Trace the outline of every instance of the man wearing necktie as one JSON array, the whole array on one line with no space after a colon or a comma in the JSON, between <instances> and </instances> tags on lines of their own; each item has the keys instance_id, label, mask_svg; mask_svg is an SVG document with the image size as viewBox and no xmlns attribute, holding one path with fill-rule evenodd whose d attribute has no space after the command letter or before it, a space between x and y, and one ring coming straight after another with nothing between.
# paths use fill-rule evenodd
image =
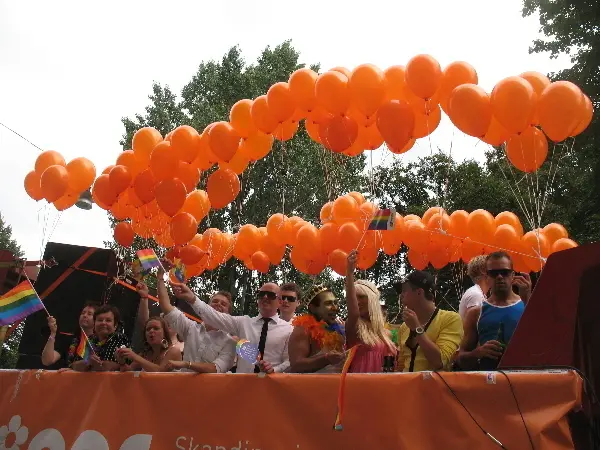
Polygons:
<instances>
[{"instance_id":1,"label":"man wearing necktie","mask_svg":"<svg viewBox=\"0 0 600 450\"><path fill-rule=\"evenodd\" d=\"M266 283L258 290L257 297L259 315L255 317L245 316L232 316L217 311L201 300L184 284L173 284L173 292L179 298L189 303L195 311L207 325L227 332L232 335L258 345L259 351L262 357L258 365L254 365L240 358L237 367L237 373L257 373L261 371L268 373L283 372L289 367L288 342L293 329L292 325L279 317L277 310L282 305L280 287L274 283Z\"/></svg>"}]
</instances>

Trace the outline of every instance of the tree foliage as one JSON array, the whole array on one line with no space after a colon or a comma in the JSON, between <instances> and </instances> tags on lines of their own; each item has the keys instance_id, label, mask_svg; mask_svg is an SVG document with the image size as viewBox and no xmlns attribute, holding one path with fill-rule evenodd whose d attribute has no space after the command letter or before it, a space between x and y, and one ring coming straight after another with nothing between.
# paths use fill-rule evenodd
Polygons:
<instances>
[{"instance_id":1,"label":"tree foliage","mask_svg":"<svg viewBox=\"0 0 600 450\"><path fill-rule=\"evenodd\" d=\"M12 230L11 226L5 223L4 219L0 212L0 250L8 250L13 253L17 257L22 257L23 253L20 247L17 243L12 237Z\"/></svg>"}]
</instances>

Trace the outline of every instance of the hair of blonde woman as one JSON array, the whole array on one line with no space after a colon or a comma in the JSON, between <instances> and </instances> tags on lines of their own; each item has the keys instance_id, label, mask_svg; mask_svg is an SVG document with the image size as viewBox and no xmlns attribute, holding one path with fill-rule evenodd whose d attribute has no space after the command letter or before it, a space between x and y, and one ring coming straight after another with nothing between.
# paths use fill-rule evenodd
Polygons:
<instances>
[{"instance_id":1,"label":"hair of blonde woman","mask_svg":"<svg viewBox=\"0 0 600 450\"><path fill-rule=\"evenodd\" d=\"M467 273L473 282L474 283L478 283L487 273L486 256L480 255L471 259L467 266Z\"/></svg>"},{"instance_id":2,"label":"hair of blonde woman","mask_svg":"<svg viewBox=\"0 0 600 450\"><path fill-rule=\"evenodd\" d=\"M361 317L358 318L357 326L358 336L361 342L368 346L375 346L380 343L384 343L391 351L396 352L396 348L391 340L385 327L385 320L380 303L380 292L374 284L366 280L358 280L355 284L356 296L367 296L368 302L369 320L366 320Z\"/></svg>"}]
</instances>

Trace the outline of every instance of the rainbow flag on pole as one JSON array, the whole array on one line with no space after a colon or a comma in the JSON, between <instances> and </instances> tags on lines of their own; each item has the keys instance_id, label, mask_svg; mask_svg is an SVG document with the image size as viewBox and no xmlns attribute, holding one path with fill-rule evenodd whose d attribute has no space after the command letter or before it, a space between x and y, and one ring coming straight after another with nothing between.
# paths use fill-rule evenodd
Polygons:
<instances>
[{"instance_id":1,"label":"rainbow flag on pole","mask_svg":"<svg viewBox=\"0 0 600 450\"><path fill-rule=\"evenodd\" d=\"M94 351L85 332L82 329L81 335L78 346L76 350L76 354L83 360L87 362Z\"/></svg>"},{"instance_id":2,"label":"rainbow flag on pole","mask_svg":"<svg viewBox=\"0 0 600 450\"><path fill-rule=\"evenodd\" d=\"M390 230L394 229L395 221L395 209L391 208L392 209L381 209L376 212L371 221L368 228L370 230Z\"/></svg>"},{"instance_id":3,"label":"rainbow flag on pole","mask_svg":"<svg viewBox=\"0 0 600 450\"><path fill-rule=\"evenodd\" d=\"M24 281L0 298L0 326L11 324L45 308L37 293L29 281Z\"/></svg>"},{"instance_id":4,"label":"rainbow flag on pole","mask_svg":"<svg viewBox=\"0 0 600 450\"><path fill-rule=\"evenodd\" d=\"M143 249L145 250L140 250L136 252L139 260L144 271L149 270L156 267L162 267L160 262L153 249Z\"/></svg>"}]
</instances>

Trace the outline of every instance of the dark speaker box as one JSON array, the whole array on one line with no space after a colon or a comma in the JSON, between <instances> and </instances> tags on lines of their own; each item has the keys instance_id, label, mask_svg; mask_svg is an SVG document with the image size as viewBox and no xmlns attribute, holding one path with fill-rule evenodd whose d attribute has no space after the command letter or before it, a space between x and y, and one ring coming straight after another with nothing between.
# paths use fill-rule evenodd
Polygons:
<instances>
[{"instance_id":1,"label":"dark speaker box","mask_svg":"<svg viewBox=\"0 0 600 450\"><path fill-rule=\"evenodd\" d=\"M95 249L92 253L48 294L43 300L48 312L57 319L59 333L54 347L61 355L65 355L72 339L80 333L78 322L79 314L86 301L114 304L120 310L122 325L126 334L132 337L139 301L137 293L113 282L117 272L117 258L112 250ZM42 368L40 356L49 334L46 312L42 310L29 316L25 322L25 326L19 348L20 358L16 366L20 369ZM57 262L57 266L41 270L35 285L36 290L41 296L91 248L57 243L48 243L45 250L44 259L54 258ZM62 360L52 369L65 365ZM85 270L101 273L99 274L87 272Z\"/></svg>"}]
</instances>

